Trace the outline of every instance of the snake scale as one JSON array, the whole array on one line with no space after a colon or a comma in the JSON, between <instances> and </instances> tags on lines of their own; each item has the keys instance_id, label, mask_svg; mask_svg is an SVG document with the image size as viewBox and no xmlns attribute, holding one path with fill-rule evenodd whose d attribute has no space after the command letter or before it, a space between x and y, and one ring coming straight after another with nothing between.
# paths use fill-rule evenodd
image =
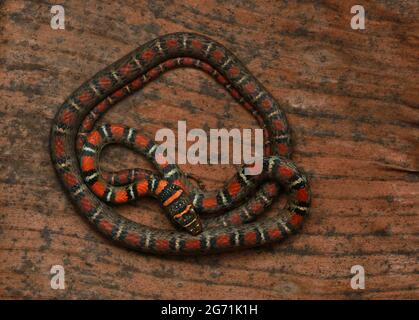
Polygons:
<instances>
[{"instance_id":1,"label":"snake scale","mask_svg":"<svg viewBox=\"0 0 419 320\"><path fill-rule=\"evenodd\" d=\"M286 117L276 101L234 55L222 45L204 36L191 33L174 33L162 36L148 42L102 70L72 93L60 107L54 119L50 135L51 158L61 183L80 213L88 219L94 227L111 239L127 247L143 252L158 254L202 254L255 246L279 241L298 230L309 211L311 196L306 176L290 160L290 133ZM254 115L264 130L264 153L262 173L254 176L251 171L261 168L242 168L219 190L205 193L190 183L187 176L176 165L167 163L156 153L157 145L154 141L136 130L122 125L108 124L98 127L94 124L109 108L169 70L180 67L190 67L199 69L207 73L225 88L240 104ZM112 206L135 200L143 196L153 196L159 201L168 217L179 230L162 230L134 222L118 214ZM98 168L100 153L104 146L112 143L123 144L146 157L156 168L157 172L138 169L128 169L117 172L105 172ZM286 192L287 201L285 211L279 211L276 216L257 219L272 203L280 191Z\"/></svg>"}]
</instances>

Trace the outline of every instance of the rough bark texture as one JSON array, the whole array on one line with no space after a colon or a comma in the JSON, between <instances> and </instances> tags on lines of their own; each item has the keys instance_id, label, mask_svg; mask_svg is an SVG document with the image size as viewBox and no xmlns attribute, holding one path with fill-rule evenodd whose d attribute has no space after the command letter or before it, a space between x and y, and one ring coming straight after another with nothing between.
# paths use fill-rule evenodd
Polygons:
<instances>
[{"instance_id":1,"label":"rough bark texture","mask_svg":"<svg viewBox=\"0 0 419 320\"><path fill-rule=\"evenodd\" d=\"M6 1L0 4L0 128L0 298L165 298L266 299L301 298L419 298L418 253L419 235L419 131L418 4L414 1L362 1L366 11L366 30L352 30L350 8L360 1L207 1L151 1L114 1L110 4L92 1L64 1L66 30L53 30L50 26L50 3L37 1ZM58 107L73 90L98 71L137 46L157 36L176 31L192 31L210 36L232 50L283 105L293 131L294 161L309 173L314 198L312 212L301 233L271 247L200 257L158 257L136 253L114 245L92 229L70 203L58 182L49 158L48 141L51 122ZM197 70L176 70L164 76L110 111L105 118L106 122L123 123L153 135L161 127L177 129L177 120L186 120L189 128L257 128L253 118L242 109L210 78ZM132 219L164 228L171 228L157 204L150 199L117 210ZM183 169L200 177L209 189L221 186L226 177L234 173L234 165L183 165ZM105 168L149 167L144 160L121 147L109 147L102 161ZM66 290L52 290L50 286L50 267L57 264L65 266ZM357 291L350 288L352 265L362 265L366 272L366 289Z\"/></svg>"}]
</instances>

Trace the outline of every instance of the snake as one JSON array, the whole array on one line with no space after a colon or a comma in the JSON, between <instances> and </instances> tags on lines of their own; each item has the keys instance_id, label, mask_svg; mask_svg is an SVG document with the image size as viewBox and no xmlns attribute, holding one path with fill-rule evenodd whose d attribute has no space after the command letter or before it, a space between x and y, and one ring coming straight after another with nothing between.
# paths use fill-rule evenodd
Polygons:
<instances>
[{"instance_id":1,"label":"snake","mask_svg":"<svg viewBox=\"0 0 419 320\"><path fill-rule=\"evenodd\" d=\"M139 252L161 255L199 255L259 246L280 241L299 230L309 213L311 201L311 192L306 174L290 160L291 150L290 129L284 112L275 99L241 62L236 56L221 44L203 35L187 32L177 32L158 37L140 46L97 73L68 96L56 113L50 132L50 153L52 162L59 180L77 209L97 230L116 243ZM119 124L96 125L97 121L113 106L165 73L176 68L196 68L206 73L226 89L235 100L256 118L264 133L264 152L261 164L252 166L243 166L218 190L207 192L191 183L187 174L183 173L177 165L170 163L158 152L158 144L151 138L135 129ZM145 196L154 197L160 204L175 228L171 230L156 228L133 221L119 214L115 207L131 201L136 201ZM136 168L110 172L100 169L99 162L102 149L109 144L121 144L142 155L154 165L156 171ZM286 205L272 216L260 218L282 191L286 195Z\"/></svg>"}]
</instances>

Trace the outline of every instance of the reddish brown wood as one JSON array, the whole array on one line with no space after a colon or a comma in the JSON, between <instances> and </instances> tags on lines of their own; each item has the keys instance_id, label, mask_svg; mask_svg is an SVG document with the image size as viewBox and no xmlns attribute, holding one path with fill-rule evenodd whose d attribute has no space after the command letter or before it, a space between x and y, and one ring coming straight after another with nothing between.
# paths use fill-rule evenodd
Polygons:
<instances>
[{"instance_id":1,"label":"reddish brown wood","mask_svg":"<svg viewBox=\"0 0 419 320\"><path fill-rule=\"evenodd\" d=\"M80 1L65 1L66 29L57 31L50 29L49 4L35 1L4 1L0 11L0 125L2 129L0 148L0 298L132 298L297 299L338 298L348 299L419 298L418 282L419 146L418 40L417 5L414 1L369 1L364 4L367 13L366 30L356 31L350 28L350 7L360 1L287 2L271 1L206 1L145 1L115 1L110 4ZM142 43L162 34L177 31L193 31L212 37L232 50L284 106L293 131L294 161L308 172L313 190L313 209L302 233L272 247L201 257L180 258L143 255L115 246L93 230L76 212L59 185L49 159L48 140L51 121L58 107L73 90L96 72ZM186 120L189 128L256 128L256 122L207 76L197 70L177 70L166 75L109 112L105 120L135 127L152 135L161 127L176 128L178 120ZM163 228L171 228L155 201L146 200L117 210L132 219ZM222 165L183 165L183 169L200 177L209 189L221 186L226 176L233 175L234 167ZM106 151L106 168L149 167L146 162L123 148L116 147ZM350 286L350 268L356 264L364 265L367 274L365 291L353 291ZM49 269L56 264L65 266L67 289L51 290Z\"/></svg>"}]
</instances>

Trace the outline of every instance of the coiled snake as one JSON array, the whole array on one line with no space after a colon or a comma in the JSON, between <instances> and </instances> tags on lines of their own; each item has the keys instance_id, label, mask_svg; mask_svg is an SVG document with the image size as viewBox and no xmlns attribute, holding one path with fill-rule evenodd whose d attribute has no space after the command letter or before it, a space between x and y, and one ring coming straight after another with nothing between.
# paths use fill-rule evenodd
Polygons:
<instances>
[{"instance_id":1,"label":"coiled snake","mask_svg":"<svg viewBox=\"0 0 419 320\"><path fill-rule=\"evenodd\" d=\"M173 33L155 39L141 46L98 73L72 93L58 110L53 123L50 136L51 157L58 176L78 210L99 230L108 237L132 249L158 254L192 254L207 253L245 247L251 247L278 241L299 229L309 210L310 202L310 192L306 177L288 158L290 154L290 139L289 128L284 114L275 100L230 51L220 44L206 37L191 33ZM219 83L223 85L236 100L253 114L264 129L265 143L262 174L256 175L247 174L243 167L217 192L205 193L190 184L186 175L175 165L159 160L155 142L134 129L119 125L104 125L94 130L95 121L116 103L137 90L163 73L176 67L192 67L200 69L209 74ZM105 203L124 203L145 195L153 196L158 199L174 225L185 230L166 231L139 224L120 215ZM98 161L101 149L108 143L121 143L142 154L155 165L157 173L139 169L129 169L118 172L101 172L98 168ZM256 221L257 217L266 210L278 193L281 188L287 193L286 213Z\"/></svg>"}]
</instances>

